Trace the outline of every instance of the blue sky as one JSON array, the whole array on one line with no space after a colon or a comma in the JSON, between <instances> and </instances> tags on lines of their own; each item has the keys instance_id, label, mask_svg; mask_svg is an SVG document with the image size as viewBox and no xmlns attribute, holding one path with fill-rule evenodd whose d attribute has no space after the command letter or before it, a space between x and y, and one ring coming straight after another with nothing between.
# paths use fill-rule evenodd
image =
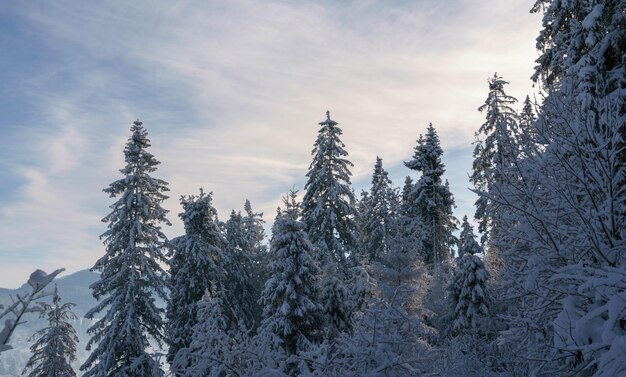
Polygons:
<instances>
[{"instance_id":1,"label":"blue sky","mask_svg":"<svg viewBox=\"0 0 626 377\"><path fill-rule=\"evenodd\" d=\"M467 175L471 167L472 135L485 118L476 110L487 95L487 79L496 71L511 82L508 92L520 99L534 91L529 78L537 55L533 45L541 23L538 16L527 13L533 2L492 0L311 2L307 1L123 1L95 2L63 1L5 2L0 11L0 160L0 287L19 286L32 270L65 267L70 272L90 267L105 250L97 238L106 228L99 220L107 214L111 200L101 190L118 177L123 163L122 152L131 122L139 117L147 127L156 157L163 163L156 175L170 182L171 197L165 204L174 225L165 231L170 236L180 235L182 227L177 217L179 195L195 193L200 186L214 193L214 203L224 220L232 208L241 208L246 197L271 220L281 195L294 185L302 188L319 122L328 108L343 129L346 147L354 164L354 180L357 191L368 185L375 156L380 155L397 186L409 172L401 163L410 157L417 138L432 121L440 135L458 216L473 212Z\"/></svg>"}]
</instances>

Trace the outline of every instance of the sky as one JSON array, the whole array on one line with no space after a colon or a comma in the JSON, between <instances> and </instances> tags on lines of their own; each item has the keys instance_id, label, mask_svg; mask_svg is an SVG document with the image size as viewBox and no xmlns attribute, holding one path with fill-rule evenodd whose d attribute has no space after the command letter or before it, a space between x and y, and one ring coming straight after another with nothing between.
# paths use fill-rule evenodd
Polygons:
<instances>
[{"instance_id":1,"label":"sky","mask_svg":"<svg viewBox=\"0 0 626 377\"><path fill-rule=\"evenodd\" d=\"M99 236L107 229L102 220L114 200L101 191L120 176L124 148L133 120L140 119L148 130L152 152L161 163L154 176L170 182L170 197L164 204L173 225L164 229L169 238L182 234L179 197L211 190L222 221L227 219L231 209L242 209L246 197L271 223L281 196L292 187L302 190L317 132L327 109L343 130L342 139L354 165L352 181L356 191L369 187L375 156L380 156L395 185L401 186L406 175L416 176L402 164L411 157L418 136L432 122L440 135L450 186L457 203L456 216L473 215L474 194L469 190L474 134L485 118L477 109L488 95L487 79L496 72L510 82L506 92L521 100L535 92L530 79L536 57L535 42L540 26L540 15L528 13L534 2L527 0L372 1L118 1L96 2L59 0L53 1L5 2L0 9L0 229L0 287L18 287L37 268L50 271L64 266L68 273L91 267L104 252Z\"/></svg>"}]
</instances>

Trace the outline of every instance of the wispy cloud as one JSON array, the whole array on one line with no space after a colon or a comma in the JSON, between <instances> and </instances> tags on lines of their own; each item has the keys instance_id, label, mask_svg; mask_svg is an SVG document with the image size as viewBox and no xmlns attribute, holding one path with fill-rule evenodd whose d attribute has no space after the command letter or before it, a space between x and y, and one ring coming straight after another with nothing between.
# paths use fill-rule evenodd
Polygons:
<instances>
[{"instance_id":1,"label":"wispy cloud","mask_svg":"<svg viewBox=\"0 0 626 377\"><path fill-rule=\"evenodd\" d=\"M14 91L0 91L0 102L13 105L1 114L0 164L4 183L0 188L0 258L3 262L0 286L15 285L35 267L79 269L91 264L103 251L97 237L105 228L99 221L107 212L110 201L100 190L118 177L123 163L122 151L131 122L138 117L148 126L155 156L163 162L157 174L171 183L170 219L176 220L179 196L196 192L199 186L214 192L215 203L223 218L247 198L271 220L281 194L294 184L301 189L319 122L328 108L344 130L344 141L355 165L355 183L366 186L376 154L384 158L387 167L402 177L401 161L410 157L416 138L431 120L439 130L444 148L452 154L447 166L458 203L471 203L466 174L474 131L484 118L476 110L486 96L486 80L496 70L511 81L511 93L521 97L532 90L529 80L535 55L533 42L539 26L538 17L529 14L527 1L382 2L373 1L341 3L272 1L186 2L123 1L94 4L70 0L45 3L12 3L0 11L7 37L0 40L3 51L15 51L2 63L0 77ZM174 236L183 230L178 221L167 233Z\"/></svg>"}]
</instances>

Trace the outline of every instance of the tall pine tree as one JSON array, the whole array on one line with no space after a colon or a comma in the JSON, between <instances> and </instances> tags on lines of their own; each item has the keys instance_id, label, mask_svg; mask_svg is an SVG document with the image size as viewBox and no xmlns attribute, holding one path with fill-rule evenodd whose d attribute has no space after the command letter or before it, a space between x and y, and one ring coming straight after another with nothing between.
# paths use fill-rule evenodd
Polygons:
<instances>
[{"instance_id":1,"label":"tall pine tree","mask_svg":"<svg viewBox=\"0 0 626 377\"><path fill-rule=\"evenodd\" d=\"M456 229L457 220L452 213L455 204L447 182L443 182L442 177L445 172L445 166L441 160L443 153L436 130L431 123L428 127L425 136L420 135L412 160L404 163L407 167L422 174L410 194L408 199L409 213L414 215L423 224L422 244L420 248L424 262L436 270L453 255L453 247L457 241L453 234Z\"/></svg>"},{"instance_id":2,"label":"tall pine tree","mask_svg":"<svg viewBox=\"0 0 626 377\"><path fill-rule=\"evenodd\" d=\"M254 244L250 244L250 236L247 232L245 218L240 213L232 210L230 217L225 226L228 245L226 249L227 256L224 260L225 275L221 283L224 288L225 299L233 310L233 315L227 323L231 326L237 326L239 321L243 321L249 329L255 329L258 325L261 318L260 313L260 308L257 304L260 294L260 288L254 284L258 282L252 279L255 273L255 258L257 250L253 250Z\"/></svg>"},{"instance_id":3,"label":"tall pine tree","mask_svg":"<svg viewBox=\"0 0 626 377\"><path fill-rule=\"evenodd\" d=\"M369 262L380 262L389 251L392 235L394 222L397 214L398 200L397 195L392 187L392 183L382 165L382 159L377 157L372 178L372 185L365 212L362 216L364 238L362 248Z\"/></svg>"},{"instance_id":4,"label":"tall pine tree","mask_svg":"<svg viewBox=\"0 0 626 377\"><path fill-rule=\"evenodd\" d=\"M313 245L309 241L303 225L300 221L300 205L296 200L296 192L292 191L284 199L284 209L278 211L272 230L271 250L272 260L270 265L271 277L266 283L261 300L264 306L263 314L264 318L261 324L260 333L267 332L274 334L279 341L275 346L282 348L287 356L295 355L307 348L309 343L319 340L322 325L320 316L321 308L318 302L318 281L319 269L312 257L314 250ZM296 365L291 364L287 367L289 375L297 375Z\"/></svg>"},{"instance_id":5,"label":"tall pine tree","mask_svg":"<svg viewBox=\"0 0 626 377\"><path fill-rule=\"evenodd\" d=\"M100 302L85 315L92 320L99 312L105 312L88 331L92 336L86 348L93 351L81 367L85 377L136 376L162 376L163 372L154 356L148 353L150 338L161 344L163 338L163 309L157 307L153 296L157 295L167 302L165 272L161 266L167 261L164 252L167 240L161 229L162 224L171 225L166 218L167 211L160 206L166 198L167 182L151 176L159 162L147 150L150 145L146 130L138 119L131 127L132 133L124 150L126 166L120 170L124 177L112 183L104 191L117 201L111 205L112 212L102 220L108 224L108 230L101 236L106 246L106 252L90 270L100 272L99 280L91 285L93 296Z\"/></svg>"},{"instance_id":6,"label":"tall pine tree","mask_svg":"<svg viewBox=\"0 0 626 377\"><path fill-rule=\"evenodd\" d=\"M244 204L244 209L245 215L242 219L242 226L244 231L245 243L245 251L254 259L261 258L261 255L266 252L266 247L263 243L265 239L265 231L263 225L265 222L263 219L263 213L256 212L255 213L250 202L247 198Z\"/></svg>"},{"instance_id":7,"label":"tall pine tree","mask_svg":"<svg viewBox=\"0 0 626 377\"><path fill-rule=\"evenodd\" d=\"M185 235L176 238L171 241L172 254L169 261L170 271L170 300L167 307L167 316L168 362L172 363L178 351L183 348L189 347L192 339L193 329L196 323L198 314L198 303L207 291L215 293L214 281L220 279L224 276L221 259L223 258L226 242L218 226L217 212L212 205L212 193L206 194L200 188L200 194L196 196L181 197L181 204L184 211L178 215L184 223ZM177 362L177 369L185 369L180 357Z\"/></svg>"},{"instance_id":8,"label":"tall pine tree","mask_svg":"<svg viewBox=\"0 0 626 377\"><path fill-rule=\"evenodd\" d=\"M343 131L338 127L338 123L330 119L329 111L326 112L327 119L319 123L321 127L312 152L313 158L307 177L302 205L302 218L311 241L318 250L317 260L322 266L333 261L339 267L341 272L345 273L347 267L346 255L352 252L356 243L353 217L355 200L353 192L350 187L350 168L354 165L346 158L348 154L345 149L345 144L339 139Z\"/></svg>"},{"instance_id":9,"label":"tall pine tree","mask_svg":"<svg viewBox=\"0 0 626 377\"><path fill-rule=\"evenodd\" d=\"M449 288L454 308L454 318L452 324L452 331L457 334L468 329L475 329L479 326L481 319L489 314L488 306L487 287L487 281L489 276L482 260L476 254L483 252L475 238L472 227L467 221L467 216L464 216L459 248L459 256Z\"/></svg>"},{"instance_id":10,"label":"tall pine tree","mask_svg":"<svg viewBox=\"0 0 626 377\"><path fill-rule=\"evenodd\" d=\"M479 111L486 113L486 120L476 133L476 139L474 153L473 172L470 179L479 194L476 204L475 218L479 221L479 231L483 234L482 238L483 243L497 234L497 209L494 204L488 197L493 194L494 187L505 180L503 176L511 166L513 158L518 154L514 136L517 132L517 114L511 106L517 102L515 98L506 94L503 87L508 83L496 74L489 81L489 94L483 105L479 107Z\"/></svg>"}]
</instances>

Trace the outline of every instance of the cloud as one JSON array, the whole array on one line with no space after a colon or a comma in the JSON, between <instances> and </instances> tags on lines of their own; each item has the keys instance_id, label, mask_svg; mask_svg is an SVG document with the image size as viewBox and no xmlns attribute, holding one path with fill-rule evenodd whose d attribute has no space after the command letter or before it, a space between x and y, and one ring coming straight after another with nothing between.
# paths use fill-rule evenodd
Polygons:
<instances>
[{"instance_id":1,"label":"cloud","mask_svg":"<svg viewBox=\"0 0 626 377\"><path fill-rule=\"evenodd\" d=\"M373 1L343 3L270 1L188 2L116 1L96 5L70 0L43 4L13 3L0 13L15 23L14 44L22 47L8 62L13 69L5 81L20 88L19 102L29 105L7 125L0 157L9 172L10 186L0 192L7 200L0 200L0 259L25 261L37 252L52 267L83 268L104 251L97 237L105 228L98 220L106 214L111 201L100 190L116 179L123 164L122 150L132 121L140 117L148 129L155 155L162 163L156 175L171 182L171 197L165 204L175 225L166 232L173 237L183 230L176 218L179 196L195 193L200 186L214 193L214 201L224 220L232 208L242 208L245 197L271 221L281 195L294 185L302 189L319 123L328 109L344 130L343 140L354 164L354 183L367 187L374 158L380 154L388 168L403 176L401 162L410 157L416 139L430 121L437 127L445 150L451 152L448 169L458 203L473 202L463 171L472 155L468 146L484 117L475 110L486 98L487 80L496 70L512 83L510 93L521 98L532 89L529 82L534 58L534 39L540 24L537 15L528 15L526 1L391 2ZM0 278L0 285L14 285L15 273ZM29 59L29 46L36 51L37 60ZM15 268L26 277L30 266Z\"/></svg>"}]
</instances>

